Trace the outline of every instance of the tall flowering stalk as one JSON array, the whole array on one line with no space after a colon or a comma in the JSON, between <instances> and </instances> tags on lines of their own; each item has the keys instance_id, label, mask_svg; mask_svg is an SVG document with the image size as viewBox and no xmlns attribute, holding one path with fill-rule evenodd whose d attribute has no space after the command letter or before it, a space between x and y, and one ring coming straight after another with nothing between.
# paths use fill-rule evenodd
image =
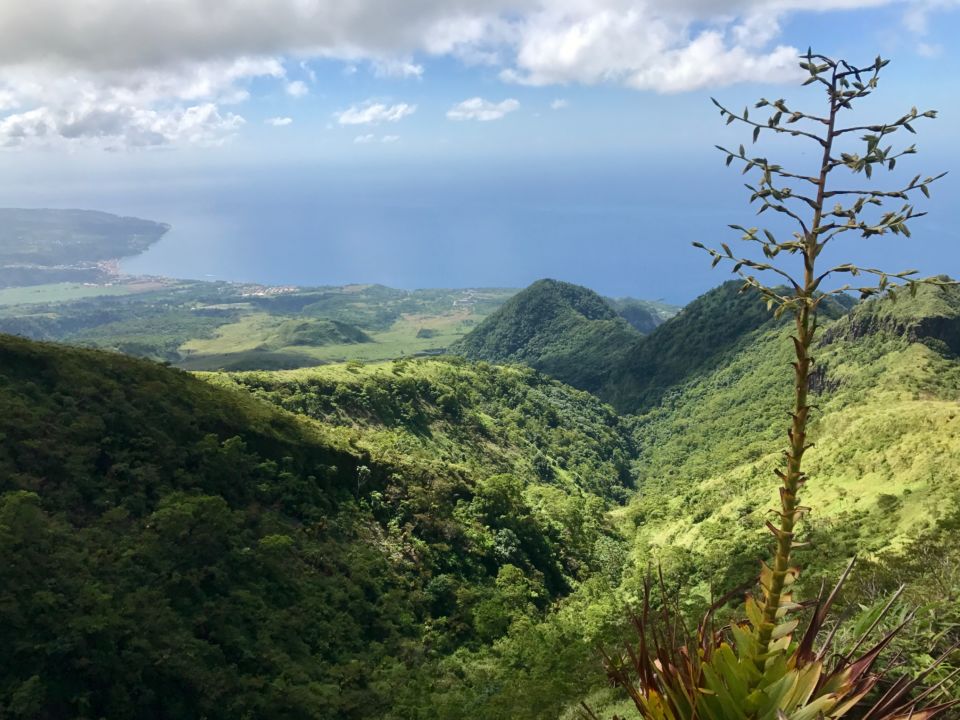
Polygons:
<instances>
[{"instance_id":1,"label":"tall flowering stalk","mask_svg":"<svg viewBox=\"0 0 960 720\"><path fill-rule=\"evenodd\" d=\"M728 124L738 122L751 128L754 143L765 133L785 134L818 145L820 162L812 173L789 171L763 157L750 157L742 144L736 151L717 146L726 156L726 164L741 163L744 175L754 170L760 176L756 185L748 184L751 203L759 204L758 215L771 209L789 219L796 229L789 238L779 238L767 228L730 226L742 233L742 240L760 247L764 259L740 255L723 242L718 250L694 243L712 255L714 265L728 261L744 280L744 290L757 290L777 317L792 313L794 322L794 398L784 465L775 471L780 480L780 507L775 522L766 523L776 542L772 562L762 567L760 579L762 596L759 640L762 648L770 646L788 590L800 571L792 564L794 552L799 546L796 527L808 509L801 504L800 493L808 479L803 460L808 449L807 430L811 407L808 401L809 381L814 360L811 351L817 330L818 307L827 296L851 290L850 285L824 290L826 281L835 275L870 276L875 280L871 285L855 288L865 297L905 283L912 291L917 286L916 271L891 273L846 262L823 269L817 264L825 248L852 231L865 238L891 233L910 237L908 222L922 215L909 202L915 192L929 197L929 185L943 175L921 179L919 175L901 187L889 188L838 186L834 177L842 170L870 181L876 169L894 170L898 159L916 152L914 144L898 150L885 144L887 137L904 130L914 134L913 123L921 118L935 118L935 110L920 112L915 108L890 123L841 126L842 115L877 88L880 72L889 62L878 57L871 66L859 67L808 51L800 65L809 75L804 85L816 85L826 92L825 114L817 115L789 107L785 101L761 99L753 109L770 113L764 120L752 119L748 108L737 114L713 99ZM860 152L843 146L859 132ZM787 285L770 286L758 278L775 276ZM881 208L891 200L904 201L900 207L886 211ZM781 253L797 259L793 263L776 263Z\"/></svg>"},{"instance_id":2,"label":"tall flowering stalk","mask_svg":"<svg viewBox=\"0 0 960 720\"><path fill-rule=\"evenodd\" d=\"M789 238L776 236L771 229L733 225L747 246L758 250L752 257L721 242L719 250L694 243L712 256L714 265L728 261L743 279L745 291L759 291L776 317L793 316L794 398L784 464L775 471L780 481L780 508L767 526L775 540L772 562L761 567L758 597L747 595L743 621L716 630L709 611L694 634L688 633L679 609L668 605L659 613L651 613L649 586L644 611L634 622L640 640L618 656L604 655L608 675L630 695L641 717L650 720L821 720L854 716L866 720L930 720L957 703L935 701L936 692L953 677L921 692L917 688L948 655L944 654L919 676L891 679L891 667L880 664L883 652L908 621L874 641L869 637L894 608L895 596L848 653L837 652L829 620L832 605L852 567L852 562L832 593L819 596L802 630L790 592L800 572L794 563L798 525L807 511L799 497L808 478L804 465L811 408L808 397L819 306L828 296L856 289L864 297L906 286L913 292L919 284L941 281L916 279L916 271L892 272L846 263L821 268L823 250L850 232L868 238L889 233L910 237L908 222L922 215L909 202L917 192L929 197L929 186L941 176L914 179L890 190L869 185L876 170L894 171L899 158L917 152L913 144L898 150L885 144L888 137L903 130L913 134L915 120L936 117L935 111L920 112L915 108L890 123L842 126L844 113L877 88L879 75L888 62L878 57L871 66L859 67L808 51L800 65L809 75L804 85L815 85L826 92L825 114L818 115L788 107L786 101L761 99L754 108L770 114L758 121L747 108L737 114L714 100L726 122L750 126L754 143L765 133L784 134L817 146L819 163L811 172L790 171L764 157L750 156L742 145L735 150L720 147L728 165L739 162L745 174L755 171L760 180L747 186L760 214L772 209L796 228ZM871 284L855 287L827 282L840 276L869 277ZM850 185L835 182L840 175L853 174ZM895 210L883 208L890 201L902 201ZM586 717L597 717L584 705ZM778 285L763 281L776 276Z\"/></svg>"}]
</instances>

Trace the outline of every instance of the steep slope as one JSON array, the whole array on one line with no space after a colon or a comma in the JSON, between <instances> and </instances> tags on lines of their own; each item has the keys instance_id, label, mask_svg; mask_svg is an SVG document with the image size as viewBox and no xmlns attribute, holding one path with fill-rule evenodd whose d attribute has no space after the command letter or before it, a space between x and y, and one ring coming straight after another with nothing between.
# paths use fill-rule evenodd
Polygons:
<instances>
[{"instance_id":1,"label":"steep slope","mask_svg":"<svg viewBox=\"0 0 960 720\"><path fill-rule=\"evenodd\" d=\"M469 364L457 359L422 359L370 365L331 366L276 373L253 372L210 377L215 382L237 385L288 410L306 415L328 425L359 430L356 443L377 457L385 457L398 464L447 462L479 477L503 473L516 473L528 487L543 485L574 494L586 492L610 499L624 500L633 449L616 413L586 392L577 391L526 368L493 366L486 363Z\"/></svg>"},{"instance_id":2,"label":"steep slope","mask_svg":"<svg viewBox=\"0 0 960 720\"><path fill-rule=\"evenodd\" d=\"M599 602L622 571L627 547L612 529L608 515L627 491L629 459L634 452L615 413L591 395L574 390L526 368L471 364L455 359L399 361L369 366L331 366L290 372L208 376L212 382L242 386L258 396L345 430L361 450L396 467L415 486L435 484L424 468L451 465L464 480L477 488L475 500L461 501L445 524L444 537L456 532L457 524L471 517L484 517L491 530L470 530L480 546L491 548L496 558L513 552L523 527L530 522L549 547L557 548L561 571L574 592L551 603L544 613L516 613L519 604L544 602L551 579L545 570L542 581L527 571L526 587L519 587L501 570L496 577L499 591L477 602L477 588L460 588L450 614L464 622L470 615L482 636L499 627L497 640L491 644L463 642L455 653L408 672L385 719L442 717L448 720L530 720L556 717L587 688L607 684L594 651L625 616L619 607ZM395 502L387 492L371 500ZM442 507L425 510L430 516L442 515Z\"/></svg>"},{"instance_id":3,"label":"steep slope","mask_svg":"<svg viewBox=\"0 0 960 720\"><path fill-rule=\"evenodd\" d=\"M595 392L605 384L609 374L625 353L642 335L619 315L601 296L586 288L568 283L548 279L538 281L516 295L450 349L470 359L503 363L507 362L524 363L577 388Z\"/></svg>"},{"instance_id":4,"label":"steep slope","mask_svg":"<svg viewBox=\"0 0 960 720\"><path fill-rule=\"evenodd\" d=\"M811 435L815 446L808 454L811 482L804 489L803 502L815 508L810 523L818 554L817 569L828 574L854 549L854 541L875 552L897 548L937 528L956 514L960 480L960 432L960 366L941 338L960 331L960 290L925 288L916 297L868 302L828 326L815 355L819 372L814 386L817 409ZM763 327L754 332L716 368L677 387L662 404L637 417L634 428L638 448L637 481L643 492L627 513L636 529L636 552L639 559L653 554L716 587L729 587L755 571L755 557L763 555L769 539L762 527L768 508L775 506L775 481L770 471L778 465L786 428L783 409L789 407L791 387L789 327ZM936 329L936 339L920 334L923 327ZM876 322L896 316L900 323Z\"/></svg>"},{"instance_id":5,"label":"steep slope","mask_svg":"<svg viewBox=\"0 0 960 720\"><path fill-rule=\"evenodd\" d=\"M668 307L640 306L647 317L659 313L651 332L645 336L616 315L638 310L637 301L610 301L585 288L552 280L541 280L516 295L451 349L470 359L525 364L573 386L591 392L624 413L640 413L655 407L670 393L691 380L720 368L734 351L751 343L753 332L772 323L769 311L755 293L741 293L742 283L734 280L708 291L672 316ZM845 297L825 304L824 316L841 316L851 304Z\"/></svg>"},{"instance_id":6,"label":"steep slope","mask_svg":"<svg viewBox=\"0 0 960 720\"><path fill-rule=\"evenodd\" d=\"M609 380L600 390L600 395L622 411L635 412L653 407L673 388L691 377L715 368L721 363L725 353L742 341L746 335L770 321L770 316L762 302L753 293L739 293L742 283L730 281L700 296L638 343L633 344L614 369Z\"/></svg>"},{"instance_id":7,"label":"steep slope","mask_svg":"<svg viewBox=\"0 0 960 720\"><path fill-rule=\"evenodd\" d=\"M900 335L912 342L923 342L943 352L956 354L960 353L960 323L956 322L960 314L960 293L949 287L942 291L935 290L931 287L925 287L915 298L904 294L900 301L873 301L861 304L846 322L837 324L828 331L825 343L837 339L855 340L869 335L882 334ZM941 276L939 280L950 283L949 277Z\"/></svg>"},{"instance_id":8,"label":"steep slope","mask_svg":"<svg viewBox=\"0 0 960 720\"><path fill-rule=\"evenodd\" d=\"M205 382L180 371L113 354L40 344L0 335L0 554L0 638L7 662L0 664L0 706L9 717L206 717L359 718L412 715L396 709L414 674L429 684L408 702L430 703L429 681L456 649L489 647L515 623L537 622L570 588L604 567L604 548L619 543L603 514L626 471L628 451L613 415L595 400L527 371L428 366L429 373L390 368L386 376L293 385L261 372L259 392L302 409L316 404L327 424L290 413L236 389L234 381ZM456 438L419 451L402 445L425 433L438 439L443 431ZM505 422L499 413L516 406L524 412ZM417 406L430 420L401 414ZM590 664L589 648L578 646L577 657ZM473 436L476 447L457 450Z\"/></svg>"}]
</instances>

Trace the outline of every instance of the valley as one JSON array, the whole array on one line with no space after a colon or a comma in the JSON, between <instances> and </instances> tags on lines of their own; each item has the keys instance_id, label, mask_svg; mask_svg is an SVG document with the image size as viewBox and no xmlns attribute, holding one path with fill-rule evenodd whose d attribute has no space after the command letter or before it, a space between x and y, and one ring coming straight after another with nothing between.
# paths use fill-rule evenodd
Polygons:
<instances>
[{"instance_id":1,"label":"valley","mask_svg":"<svg viewBox=\"0 0 960 720\"><path fill-rule=\"evenodd\" d=\"M6 306L19 313L33 307L37 327L73 327L69 342L110 346L111 352L4 337L0 346L0 432L5 434L0 539L11 554L29 533L37 553L5 569L4 623L31 638L1 681L42 706L72 703L66 678L92 688L95 672L112 679L114 691L87 699L102 715L130 718L160 702L165 682L193 688L166 711L229 718L269 703L289 717L386 718L574 718L580 700L606 715L628 711L624 698L608 688L595 649L621 644L650 570L656 566L691 614L751 577L767 543L761 522L775 498L763 478L775 464L789 377L787 329L733 283L719 286L643 334L588 288L544 280L523 291L396 291L369 285L266 294L252 287L169 282L164 287L128 295ZM948 596L936 601L930 583L956 583L960 578L927 576L910 559L957 524L960 446L953 441L960 404L960 368L951 348L960 322L960 292L926 287L917 297L831 305L820 344L810 500L817 510L808 523L819 561L800 587L808 593L837 574L854 546L870 548L860 582L879 603L903 580L927 603L924 620L896 647L914 654L952 609ZM116 353L126 311L171 328L169 346L190 357L256 358L246 370L190 373ZM48 613L29 613L38 576L52 577L60 598ZM173 642L191 655L131 684L128 667L157 666ZM426 327L438 334L418 339L467 356L415 357L407 343ZM276 370L265 357L294 352L327 365ZM75 629L75 640L51 653L49 621ZM338 363L333 349L376 345L386 352ZM102 652L130 642L122 670ZM85 600L79 594L106 583L112 592Z\"/></svg>"},{"instance_id":2,"label":"valley","mask_svg":"<svg viewBox=\"0 0 960 720\"><path fill-rule=\"evenodd\" d=\"M766 478L776 466L790 400L790 329L736 282L723 283L682 308L633 298L608 299L583 286L545 278L524 289L399 290L377 285L303 288L121 276L98 282L57 282L0 289L0 337L0 551L17 560L0 570L0 623L17 662L0 672L0 698L17 718L44 707L62 715L82 706L103 717L272 716L284 718L574 720L583 701L602 716L629 713L632 703L609 686L596 652L622 646L653 571L692 618L718 595L751 580L769 542L764 523L777 498ZM843 294L824 303L812 390L810 517L804 521L818 560L796 585L808 597L834 578L855 551L865 552L845 612L864 616L906 582L905 604L923 602L924 614L893 648L915 664L952 641L953 595L960 590L960 554L943 541L960 525L960 433L960 289L926 286L916 296L862 301ZM935 575L916 561L941 545Z\"/></svg>"},{"instance_id":3,"label":"valley","mask_svg":"<svg viewBox=\"0 0 960 720\"><path fill-rule=\"evenodd\" d=\"M821 2L507 1L156 0L0 2L0 142L6 207L0 209L0 720L960 720L960 186L956 120L960 0L825 0Z\"/></svg>"}]
</instances>

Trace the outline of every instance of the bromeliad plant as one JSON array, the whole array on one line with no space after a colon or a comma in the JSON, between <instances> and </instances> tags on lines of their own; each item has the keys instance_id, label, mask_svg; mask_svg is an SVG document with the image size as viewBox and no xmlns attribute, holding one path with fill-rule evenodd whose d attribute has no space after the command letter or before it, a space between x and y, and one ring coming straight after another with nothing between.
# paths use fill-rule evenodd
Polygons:
<instances>
[{"instance_id":1,"label":"bromeliad plant","mask_svg":"<svg viewBox=\"0 0 960 720\"><path fill-rule=\"evenodd\" d=\"M759 604L749 595L746 606L748 620L717 630L711 615L731 597L723 598L710 609L694 634L687 633L678 610L665 605L655 616L651 611L649 583L642 615L633 618L640 642L618 658L603 655L607 671L614 683L626 689L643 719L652 720L820 720L853 716L867 720L929 720L957 704L953 701L937 702L931 699L955 677L952 673L918 694L915 690L952 653L952 647L917 677L899 676L877 693L879 684L888 679L896 659L881 665L881 654L911 619L911 615L870 645L871 634L888 618L899 597L899 592L872 617L849 651L839 652L833 642L838 625L827 627L832 606L853 565L852 560L835 588L827 597L822 593L813 606L810 619L802 633L798 633L799 620L784 620L794 607L785 597L770 647L760 646L760 629L764 621ZM584 705L587 718L598 720L595 714ZM862 701L872 692L875 696L866 705Z\"/></svg>"},{"instance_id":2,"label":"bromeliad plant","mask_svg":"<svg viewBox=\"0 0 960 720\"><path fill-rule=\"evenodd\" d=\"M826 112L814 115L779 100L761 99L753 109L770 113L766 118L752 117L747 107L739 114L713 100L726 122L750 126L754 143L765 133L789 136L815 146L820 163L810 171L789 170L765 157L749 155L743 145L733 150L718 146L729 164L740 163L744 174L755 171L759 181L747 185L759 214L773 210L794 227L789 237L779 236L771 229L733 225L747 245L760 251L754 254L736 252L725 242L717 249L694 243L712 256L714 266L727 261L744 281L743 291L758 291L776 317L793 316L794 398L784 466L774 471L780 481L780 508L767 526L776 541L772 562L761 566L758 597L747 595L746 621L717 632L707 618L695 634L684 634L678 612L665 611L654 618L647 607L636 623L641 643L624 658L607 658L608 673L629 692L642 716L651 720L726 719L814 720L855 715L865 719L927 720L952 704L929 704L930 691L912 698L918 680L899 679L865 705L863 701L888 673L878 667L878 659L900 627L870 646L865 635L850 653L833 656L831 633L817 649L816 640L824 631L837 590L818 600L803 633L790 590L801 572L794 562L798 525L809 509L801 505L800 492L808 479L803 462L808 448L807 428L811 410L808 394L818 310L826 298L855 288L865 297L904 286L914 292L919 284L940 281L916 279L916 271L891 273L846 262L822 268L821 255L851 232L866 238L892 233L910 238L909 221L921 216L909 201L917 192L929 197L929 186L943 175L909 180L894 188L839 186L834 177L842 172L870 182L876 170L894 171L899 158L916 153L914 144L896 151L886 140L902 130L913 134L916 120L935 117L937 112L912 110L889 123L841 125L842 117L877 88L880 72L889 62L878 57L871 66L859 67L808 51L799 65L809 74L805 83L826 90ZM870 285L830 287L835 276L872 277ZM899 203L894 209L883 209L891 200ZM858 133L861 146L849 146ZM779 285L764 283L775 276Z\"/></svg>"}]
</instances>

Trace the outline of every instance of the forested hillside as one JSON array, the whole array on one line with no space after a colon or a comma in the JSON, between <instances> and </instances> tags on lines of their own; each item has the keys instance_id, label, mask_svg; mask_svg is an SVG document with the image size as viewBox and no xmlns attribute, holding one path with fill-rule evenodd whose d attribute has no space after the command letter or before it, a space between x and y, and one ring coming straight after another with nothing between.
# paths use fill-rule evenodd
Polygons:
<instances>
[{"instance_id":1,"label":"forested hillside","mask_svg":"<svg viewBox=\"0 0 960 720\"><path fill-rule=\"evenodd\" d=\"M728 351L741 344L751 331L773 321L764 305L754 294L741 292L742 282L730 281L697 298L678 312L662 312L648 334L624 332L605 300L584 287L542 279L514 297L451 348L468 358L528 364L569 384L594 393L623 413L636 413L655 406L666 394L692 377L720 367ZM825 316L834 317L844 313L854 300L844 296L825 303ZM621 301L620 311L628 314L633 305Z\"/></svg>"},{"instance_id":2,"label":"forested hillside","mask_svg":"<svg viewBox=\"0 0 960 720\"><path fill-rule=\"evenodd\" d=\"M704 296L623 355L618 382L637 413L620 415L597 398L529 368L443 358L197 376L117 354L0 338L1 467L0 544L9 561L0 568L0 636L11 660L0 665L0 706L8 717L230 717L520 720L571 717L582 698L607 716L628 708L606 685L595 648L620 644L650 568L658 566L691 613L752 575L767 543L761 524L774 500L766 477L777 462L789 389L789 326L768 320L762 307L727 284ZM960 524L960 432L960 367L954 354L960 326L960 291L927 287L916 296L867 302L826 323L816 352L814 438L808 489L817 569L801 579L804 594L833 578L859 539L870 552L850 586L879 603L903 580L925 614L898 646L913 663L953 638L952 624L960 558L948 539ZM611 328L610 309L586 296L581 317L592 312ZM313 325L288 332L345 331ZM934 552L936 573L920 560Z\"/></svg>"},{"instance_id":3,"label":"forested hillside","mask_svg":"<svg viewBox=\"0 0 960 720\"><path fill-rule=\"evenodd\" d=\"M600 296L587 288L553 280L540 280L513 297L498 310L451 348L452 352L460 353L469 358L503 363L510 362L524 363L575 387L594 392L602 388L612 369L617 366L642 335L635 327L618 315L612 306Z\"/></svg>"},{"instance_id":4,"label":"forested hillside","mask_svg":"<svg viewBox=\"0 0 960 720\"><path fill-rule=\"evenodd\" d=\"M0 624L6 660L0 669L0 706L9 717L381 717L399 703L397 694L414 672L435 678L435 666L458 650L483 650L519 622L533 622L584 579L610 569L620 542L605 515L611 504L625 498L630 450L615 415L595 400L528 371L470 368L442 363L397 363L379 371L323 376L251 376L208 382L144 361L3 337L0 341L0 430L3 434L0 542L6 562L0 570ZM290 414L235 388L238 383L328 423ZM409 701L407 717L431 702L429 694Z\"/></svg>"}]
</instances>

